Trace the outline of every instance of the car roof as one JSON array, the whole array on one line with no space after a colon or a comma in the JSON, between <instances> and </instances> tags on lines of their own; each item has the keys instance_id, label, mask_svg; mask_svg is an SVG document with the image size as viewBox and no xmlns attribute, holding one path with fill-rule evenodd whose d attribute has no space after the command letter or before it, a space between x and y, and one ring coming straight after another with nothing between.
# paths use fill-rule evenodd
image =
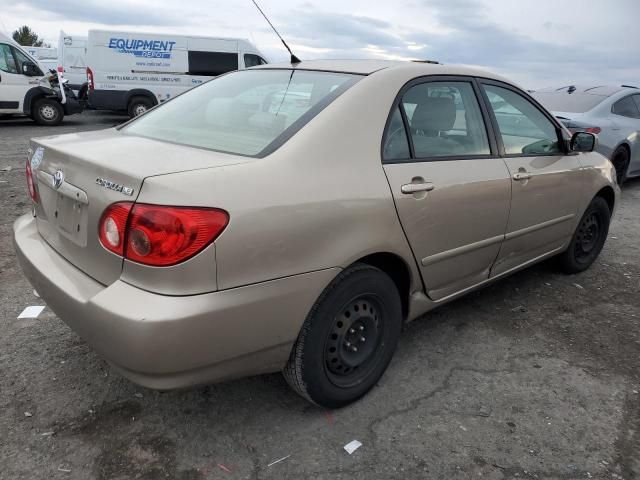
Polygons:
<instances>
[{"instance_id":1,"label":"car roof","mask_svg":"<svg viewBox=\"0 0 640 480\"><path fill-rule=\"evenodd\" d=\"M580 85L570 85L557 88L558 87L550 87L536 90L536 93L569 93L573 94L577 93L591 95L596 95L608 97L624 90L632 90L637 89L636 87L624 85L620 86L604 85L578 86Z\"/></svg>"},{"instance_id":2,"label":"car roof","mask_svg":"<svg viewBox=\"0 0 640 480\"><path fill-rule=\"evenodd\" d=\"M337 59L335 60L315 60L303 61L294 65L290 63L274 63L254 67L250 69L286 69L311 70L368 75L381 70L392 69L409 68L417 75L461 75L491 78L512 83L502 77L481 69L457 65L445 65L430 61L400 61L365 59L353 59L343 60Z\"/></svg>"}]
</instances>

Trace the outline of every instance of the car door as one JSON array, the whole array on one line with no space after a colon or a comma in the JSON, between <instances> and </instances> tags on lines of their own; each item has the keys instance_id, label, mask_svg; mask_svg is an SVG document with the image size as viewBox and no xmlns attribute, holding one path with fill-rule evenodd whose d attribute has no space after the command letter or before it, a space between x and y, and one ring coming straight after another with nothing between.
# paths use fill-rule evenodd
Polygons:
<instances>
[{"instance_id":1,"label":"car door","mask_svg":"<svg viewBox=\"0 0 640 480\"><path fill-rule=\"evenodd\" d=\"M487 279L502 242L508 218L511 188L509 173L503 161L497 154L496 144L486 119L487 114L478 100L478 87L473 79L466 77L427 77L414 80L402 89L394 105L388 121L382 148L384 170L387 176L400 220L420 269L427 293L433 300L439 300L477 284Z\"/></svg>"},{"instance_id":2,"label":"car door","mask_svg":"<svg viewBox=\"0 0 640 480\"><path fill-rule=\"evenodd\" d=\"M491 276L502 274L548 254L561 251L571 238L575 227L582 187L582 173L578 155L566 153L561 129L552 117L521 91L509 85L491 81L482 81L484 96L497 134L498 146L511 176L512 190L510 214L503 244Z\"/></svg>"},{"instance_id":3,"label":"car door","mask_svg":"<svg viewBox=\"0 0 640 480\"><path fill-rule=\"evenodd\" d=\"M22 105L28 86L28 81L26 76L22 75L18 68L18 63L13 53L13 48L9 45L5 43L0 43L0 113L22 113Z\"/></svg>"}]
</instances>

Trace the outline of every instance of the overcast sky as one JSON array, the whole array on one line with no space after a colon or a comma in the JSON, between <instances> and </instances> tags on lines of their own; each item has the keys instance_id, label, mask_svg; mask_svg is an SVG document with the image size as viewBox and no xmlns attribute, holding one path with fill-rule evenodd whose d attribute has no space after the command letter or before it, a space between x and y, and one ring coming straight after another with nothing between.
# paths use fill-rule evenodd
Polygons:
<instances>
[{"instance_id":1,"label":"overcast sky","mask_svg":"<svg viewBox=\"0 0 640 480\"><path fill-rule=\"evenodd\" d=\"M302 1L258 0L262 7L301 59L336 58L434 59L447 64L463 64L479 66L498 72L530 88L571 84L640 84L640 0L401 0L395 1L345 0ZM249 38L272 61L287 60L287 53L249 0L0 0L0 29L6 33L26 24L55 46L60 28L71 34L86 35L87 29L94 28L239 37Z\"/></svg>"}]
</instances>

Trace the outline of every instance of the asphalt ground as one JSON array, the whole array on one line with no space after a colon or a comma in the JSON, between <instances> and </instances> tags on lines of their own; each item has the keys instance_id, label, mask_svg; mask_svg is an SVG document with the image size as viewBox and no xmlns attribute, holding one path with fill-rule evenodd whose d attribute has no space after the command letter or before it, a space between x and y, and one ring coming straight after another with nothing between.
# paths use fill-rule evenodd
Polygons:
<instances>
[{"instance_id":1,"label":"asphalt ground","mask_svg":"<svg viewBox=\"0 0 640 480\"><path fill-rule=\"evenodd\" d=\"M25 306L41 304L16 263L11 237L13 220L30 209L24 181L25 154L30 137L109 127L127 119L121 116L92 112L67 118L60 128L39 127L26 119L0 121L0 479L321 479L487 478L492 479L640 479L640 180L627 183L604 250L594 267L581 275L560 275L553 262L545 262L432 312L407 326L393 361L376 388L353 406L330 412L311 405L291 392L280 374L249 378L185 391L161 393L136 386L117 374L48 308L35 320L16 319ZM355 438L364 444L350 456L342 447Z\"/></svg>"}]
</instances>

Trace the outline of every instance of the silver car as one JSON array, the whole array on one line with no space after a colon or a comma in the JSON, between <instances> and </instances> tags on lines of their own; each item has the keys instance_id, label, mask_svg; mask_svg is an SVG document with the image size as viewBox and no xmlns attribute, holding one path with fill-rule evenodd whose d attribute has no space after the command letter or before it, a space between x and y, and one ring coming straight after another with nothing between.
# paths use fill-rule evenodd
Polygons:
<instances>
[{"instance_id":1,"label":"silver car","mask_svg":"<svg viewBox=\"0 0 640 480\"><path fill-rule=\"evenodd\" d=\"M549 110L573 132L586 132L599 134L598 151L611 160L615 167L618 183L621 184L628 178L640 176L640 90L636 87L626 85L618 86L576 86L572 85L559 88L549 88L536 91L532 95Z\"/></svg>"},{"instance_id":2,"label":"silver car","mask_svg":"<svg viewBox=\"0 0 640 480\"><path fill-rule=\"evenodd\" d=\"M14 226L17 255L26 275L50 307L127 378L150 387L168 389L281 370L295 391L317 404L338 408L360 397L376 384L392 357L403 323L462 295L547 258L557 257L566 272L575 273L588 269L602 249L619 192L612 163L593 150L597 138L583 131L572 135L548 112L510 81L483 71L451 66L371 61L315 61L254 68L224 75L180 95L119 128L35 139L25 169L34 211L17 219Z\"/></svg>"}]
</instances>

